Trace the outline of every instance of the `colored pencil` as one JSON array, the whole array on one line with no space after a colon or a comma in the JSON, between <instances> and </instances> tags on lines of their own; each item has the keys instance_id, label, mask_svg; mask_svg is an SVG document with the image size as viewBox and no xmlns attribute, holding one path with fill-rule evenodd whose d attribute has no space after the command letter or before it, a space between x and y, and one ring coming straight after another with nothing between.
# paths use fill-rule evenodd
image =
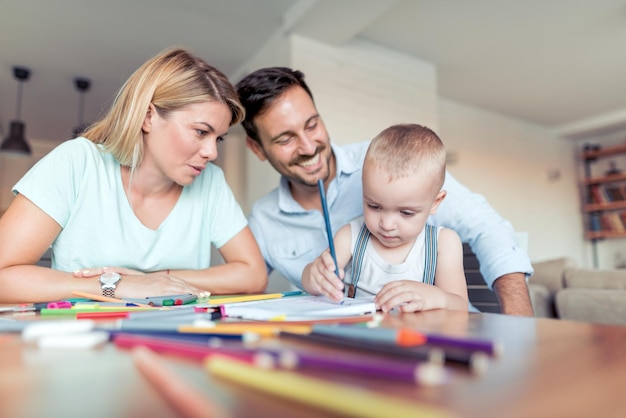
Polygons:
<instances>
[{"instance_id":1,"label":"colored pencil","mask_svg":"<svg viewBox=\"0 0 626 418\"><path fill-rule=\"evenodd\" d=\"M130 321L137 321L141 322L148 321L158 321L162 323L177 323L181 325L188 324L192 324L198 321L213 321L221 318L220 312L203 312L186 311L178 313L162 312L165 315L155 316L146 316L136 315L139 313L130 313L127 319Z\"/></svg>"},{"instance_id":2,"label":"colored pencil","mask_svg":"<svg viewBox=\"0 0 626 418\"><path fill-rule=\"evenodd\" d=\"M348 338L352 337L377 342L395 344L400 346L407 347L422 345L426 342L426 338L423 334L417 333L411 330L403 329L379 328L381 327L372 328L348 326L324 325L313 325L313 333Z\"/></svg>"},{"instance_id":3,"label":"colored pencil","mask_svg":"<svg viewBox=\"0 0 626 418\"><path fill-rule=\"evenodd\" d=\"M298 334L282 331L279 335L280 338L291 339L304 342L342 348L348 348L371 354L379 354L393 356L397 358L424 361L430 361L435 363L442 364L446 360L443 350L438 348L432 348L425 346L421 346L409 348L403 348L395 345L375 343L371 341L355 339L356 338L344 338L313 333L307 334ZM469 362L469 358L463 358L465 365Z\"/></svg>"},{"instance_id":4,"label":"colored pencil","mask_svg":"<svg viewBox=\"0 0 626 418\"><path fill-rule=\"evenodd\" d=\"M398 329L377 327L373 328L367 328L351 326L317 325L313 325L313 332L316 333L344 337L348 338L351 337L379 342L394 344L401 346L408 347L425 344L442 347L451 347L471 351L481 351L491 355L501 355L503 348L499 341L479 339L467 336L462 337L423 333L411 329L403 328Z\"/></svg>"},{"instance_id":5,"label":"colored pencil","mask_svg":"<svg viewBox=\"0 0 626 418\"><path fill-rule=\"evenodd\" d=\"M279 337L321 344L330 346L351 348L359 351L393 356L397 358L424 360L428 360L437 363L444 363L462 366L467 368L472 374L479 375L485 373L489 365L489 358L486 353L479 351L474 351L452 347L431 346L427 345L408 347L403 347L393 344L378 342L366 339L362 339L351 337L344 337L337 335L326 335L317 333L303 334L295 334L287 332L281 332Z\"/></svg>"},{"instance_id":6,"label":"colored pencil","mask_svg":"<svg viewBox=\"0 0 626 418\"><path fill-rule=\"evenodd\" d=\"M135 312L131 312L128 318L132 320L159 320L166 317L173 317L183 315L187 315L196 312L195 307L183 306L184 307L155 309L139 311Z\"/></svg>"},{"instance_id":7,"label":"colored pencil","mask_svg":"<svg viewBox=\"0 0 626 418\"><path fill-rule=\"evenodd\" d=\"M196 343L204 345L214 345L215 343L222 344L224 341L241 342L255 341L255 339L246 334L247 335L227 334L192 334L162 331L125 331L115 330L104 327L98 327L109 332L112 336L119 335L133 335L147 337L151 337L186 343Z\"/></svg>"},{"instance_id":8,"label":"colored pencil","mask_svg":"<svg viewBox=\"0 0 626 418\"><path fill-rule=\"evenodd\" d=\"M167 404L173 408L176 416L188 418L197 417L211 418L224 417L228 416L218 406L213 404L210 399L186 382L172 370L155 354L145 347L137 347L133 349L132 356L135 365L140 372L158 393L163 397Z\"/></svg>"},{"instance_id":9,"label":"colored pencil","mask_svg":"<svg viewBox=\"0 0 626 418\"><path fill-rule=\"evenodd\" d=\"M410 418L417 417L425 418L446 417L450 415L441 409L416 402L412 402L380 393L372 390L354 387L325 380L308 377L291 371L262 369L243 362L216 355L209 358L205 363L205 368L214 376L229 380L259 391L294 401L329 412L345 416L372 417L378 418L382 416Z\"/></svg>"},{"instance_id":10,"label":"colored pencil","mask_svg":"<svg viewBox=\"0 0 626 418\"><path fill-rule=\"evenodd\" d=\"M308 325L275 325L261 322L257 323L219 323L209 326L180 325L175 323L166 323L143 321L138 321L120 320L116 325L116 329L123 331L148 332L168 332L215 335L215 336L232 334L236 335L251 334L255 334L261 336L274 336L283 331L288 331L294 333L309 333L312 327Z\"/></svg>"},{"instance_id":11,"label":"colored pencil","mask_svg":"<svg viewBox=\"0 0 626 418\"><path fill-rule=\"evenodd\" d=\"M228 322L226 323L216 323L214 327L201 327L190 325L184 325L179 327L180 332L194 333L215 332L226 334L232 333L234 334L253 333L266 337L276 336L282 331L294 333L306 334L311 332L311 325L278 325L271 323L264 322L254 323L246 323Z\"/></svg>"},{"instance_id":12,"label":"colored pencil","mask_svg":"<svg viewBox=\"0 0 626 418\"><path fill-rule=\"evenodd\" d=\"M491 340L479 339L471 337L462 337L450 336L439 334L434 334L429 333L423 334L426 339L426 343L431 345L445 347L456 347L476 351L480 351L495 356L501 356L504 351L504 347L501 341L497 340Z\"/></svg>"},{"instance_id":13,"label":"colored pencil","mask_svg":"<svg viewBox=\"0 0 626 418\"><path fill-rule=\"evenodd\" d=\"M102 311L100 312L79 312L75 313L76 319L90 319L101 320L122 319L127 318L129 314L128 312L120 311Z\"/></svg>"},{"instance_id":14,"label":"colored pencil","mask_svg":"<svg viewBox=\"0 0 626 418\"><path fill-rule=\"evenodd\" d=\"M318 186L325 225L326 229L326 233L329 246L329 250L335 266L335 273L339 278L339 272L335 249L334 244L334 236L332 230L331 222L326 198L324 188L324 184L322 179L318 179ZM347 286L344 287L344 293L346 293Z\"/></svg>"},{"instance_id":15,"label":"colored pencil","mask_svg":"<svg viewBox=\"0 0 626 418\"><path fill-rule=\"evenodd\" d=\"M94 308L79 309L73 308L64 308L46 309L48 308L41 309L40 314L42 316L75 316L81 313L106 313L104 312L112 313L121 312L125 313L129 313L135 311L139 311L152 310L155 308L133 307L98 307Z\"/></svg>"},{"instance_id":16,"label":"colored pencil","mask_svg":"<svg viewBox=\"0 0 626 418\"><path fill-rule=\"evenodd\" d=\"M327 369L339 373L348 373L420 384L426 386L441 385L447 381L447 374L445 369L439 364L428 362L410 362L393 360L365 358L364 356L357 357L346 354L328 356L328 354L321 355L316 353L290 350L283 350L278 357L278 363L288 369Z\"/></svg>"},{"instance_id":17,"label":"colored pencil","mask_svg":"<svg viewBox=\"0 0 626 418\"><path fill-rule=\"evenodd\" d=\"M209 306L219 306L224 304L245 302L272 299L282 298L284 294L280 293L275 293L271 294L266 294L246 295L227 297L218 297L218 298L211 296L209 299Z\"/></svg>"},{"instance_id":18,"label":"colored pencil","mask_svg":"<svg viewBox=\"0 0 626 418\"><path fill-rule=\"evenodd\" d=\"M81 297L98 301L107 302L115 302L122 303L120 302L129 303L133 303L138 306L146 308L150 308L151 306L147 304L143 304L134 302L129 302L125 300L121 299L107 297L102 295L93 294L84 292L77 291L73 291L72 294Z\"/></svg>"},{"instance_id":19,"label":"colored pencil","mask_svg":"<svg viewBox=\"0 0 626 418\"><path fill-rule=\"evenodd\" d=\"M255 351L245 350L237 350L218 347L212 347L206 344L180 341L150 336L145 336L126 334L115 334L112 339L114 343L117 347L129 349L138 346L145 346L156 352L164 354L169 354L199 361L203 360L209 356L219 354L245 361L251 362L255 361L256 355Z\"/></svg>"}]
</instances>

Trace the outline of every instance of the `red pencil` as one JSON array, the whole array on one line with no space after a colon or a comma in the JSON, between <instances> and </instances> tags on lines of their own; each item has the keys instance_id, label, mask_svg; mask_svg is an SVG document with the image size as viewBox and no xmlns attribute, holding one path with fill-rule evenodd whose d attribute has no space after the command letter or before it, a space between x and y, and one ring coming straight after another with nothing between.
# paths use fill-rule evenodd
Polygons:
<instances>
[{"instance_id":1,"label":"red pencil","mask_svg":"<svg viewBox=\"0 0 626 418\"><path fill-rule=\"evenodd\" d=\"M126 319L129 315L129 311L104 311L100 312L76 312L76 319L101 319L105 320L112 319Z\"/></svg>"}]
</instances>

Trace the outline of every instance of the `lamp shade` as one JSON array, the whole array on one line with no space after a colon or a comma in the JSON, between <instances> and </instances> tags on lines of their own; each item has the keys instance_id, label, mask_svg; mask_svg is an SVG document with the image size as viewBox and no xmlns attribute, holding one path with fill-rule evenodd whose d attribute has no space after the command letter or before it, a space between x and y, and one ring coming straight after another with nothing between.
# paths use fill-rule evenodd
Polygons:
<instances>
[{"instance_id":1,"label":"lamp shade","mask_svg":"<svg viewBox=\"0 0 626 418\"><path fill-rule=\"evenodd\" d=\"M31 149L26 140L24 135L25 129L25 124L21 121L14 121L11 120L9 134L3 141L0 147L0 150L4 152L9 152L29 155L31 153Z\"/></svg>"}]
</instances>

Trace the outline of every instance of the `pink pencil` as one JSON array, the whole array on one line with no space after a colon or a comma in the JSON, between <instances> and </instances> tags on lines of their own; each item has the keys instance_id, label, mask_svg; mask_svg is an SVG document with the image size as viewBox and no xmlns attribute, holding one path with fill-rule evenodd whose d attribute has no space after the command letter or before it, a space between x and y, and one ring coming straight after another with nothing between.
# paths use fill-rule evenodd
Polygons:
<instances>
[{"instance_id":1,"label":"pink pencil","mask_svg":"<svg viewBox=\"0 0 626 418\"><path fill-rule=\"evenodd\" d=\"M175 341L162 338L129 334L117 334L113 336L113 340L116 346L122 348L130 349L137 346L145 346L158 353L175 355L196 360L201 362L208 357L217 354L224 355L250 363L254 363L257 358L255 352L251 351L231 349L220 347L210 347L209 345Z\"/></svg>"}]
</instances>

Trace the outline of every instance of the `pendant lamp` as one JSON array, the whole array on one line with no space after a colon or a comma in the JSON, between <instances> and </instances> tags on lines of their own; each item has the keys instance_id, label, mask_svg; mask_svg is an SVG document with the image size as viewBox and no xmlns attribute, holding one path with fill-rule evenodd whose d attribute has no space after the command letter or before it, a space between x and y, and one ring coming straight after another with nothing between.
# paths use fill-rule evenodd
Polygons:
<instances>
[{"instance_id":1,"label":"pendant lamp","mask_svg":"<svg viewBox=\"0 0 626 418\"><path fill-rule=\"evenodd\" d=\"M72 132L75 137L79 136L90 125L84 122L84 97L85 93L89 90L91 82L88 78L78 77L74 79L75 85L80 94L79 98L78 121L78 125L74 128Z\"/></svg>"},{"instance_id":2,"label":"pendant lamp","mask_svg":"<svg viewBox=\"0 0 626 418\"><path fill-rule=\"evenodd\" d=\"M24 81L27 81L30 75L30 69L23 67L13 67L13 72L14 76L18 81L18 89L16 109L16 118L10 122L9 135L5 138L0 146L0 152L6 152L27 155L31 155L31 149L25 138L25 123L20 119L22 95L22 86Z\"/></svg>"}]
</instances>

